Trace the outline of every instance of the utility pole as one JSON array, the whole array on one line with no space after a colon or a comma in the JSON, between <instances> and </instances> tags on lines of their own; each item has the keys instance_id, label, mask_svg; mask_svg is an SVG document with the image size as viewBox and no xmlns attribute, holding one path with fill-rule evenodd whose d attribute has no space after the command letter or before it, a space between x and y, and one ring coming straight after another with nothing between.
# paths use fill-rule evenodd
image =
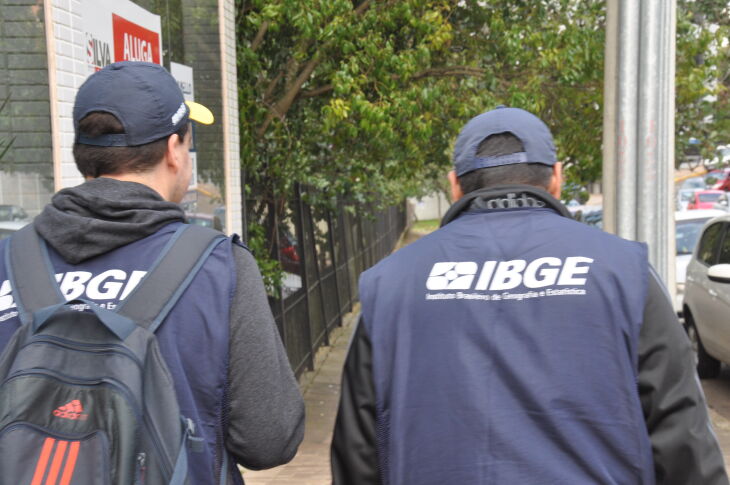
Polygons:
<instances>
[{"instance_id":1,"label":"utility pole","mask_svg":"<svg viewBox=\"0 0 730 485\"><path fill-rule=\"evenodd\" d=\"M607 0L604 94L603 171L604 207L604 229L624 238L647 242L650 260L671 291L675 284L674 258L675 250L673 206L674 138L674 122L676 7L676 0Z\"/></svg>"}]
</instances>

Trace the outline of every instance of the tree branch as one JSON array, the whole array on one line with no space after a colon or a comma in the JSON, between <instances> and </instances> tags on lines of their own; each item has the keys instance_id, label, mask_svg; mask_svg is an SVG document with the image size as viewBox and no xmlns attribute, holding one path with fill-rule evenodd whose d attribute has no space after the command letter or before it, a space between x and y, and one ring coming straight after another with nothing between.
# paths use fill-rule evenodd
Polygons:
<instances>
[{"instance_id":1,"label":"tree branch","mask_svg":"<svg viewBox=\"0 0 730 485\"><path fill-rule=\"evenodd\" d=\"M264 102L268 102L274 90L283 77L285 71L280 71L278 75L269 83L265 91L263 96Z\"/></svg>"},{"instance_id":2,"label":"tree branch","mask_svg":"<svg viewBox=\"0 0 730 485\"><path fill-rule=\"evenodd\" d=\"M275 117L283 118L291 107L294 102L301 93L301 88L306 81L320 62L319 53L315 53L313 57L308 61L295 80L291 81L294 73L298 68L298 63L290 64L295 59L292 57L286 66L289 68L286 77L286 91L283 97L269 110L263 123L257 130L258 137L262 137ZM364 0L354 11L355 16L361 16L370 6L373 0ZM305 49L306 51L313 41L311 38Z\"/></svg>"},{"instance_id":3,"label":"tree branch","mask_svg":"<svg viewBox=\"0 0 730 485\"><path fill-rule=\"evenodd\" d=\"M315 97L326 93L335 89L333 84L327 84L317 88L309 90L304 90L299 93L300 97L306 98Z\"/></svg>"},{"instance_id":4,"label":"tree branch","mask_svg":"<svg viewBox=\"0 0 730 485\"><path fill-rule=\"evenodd\" d=\"M285 94L267 114L263 124L257 131L257 135L261 137L275 117L283 118L293 103L300 91L302 86L308 79L311 74L320 62L319 57L315 55L305 66L295 81Z\"/></svg>"},{"instance_id":5,"label":"tree branch","mask_svg":"<svg viewBox=\"0 0 730 485\"><path fill-rule=\"evenodd\" d=\"M262 43L265 35L271 22L267 20L262 23L251 45L251 50L255 52Z\"/></svg>"},{"instance_id":6,"label":"tree branch","mask_svg":"<svg viewBox=\"0 0 730 485\"><path fill-rule=\"evenodd\" d=\"M364 11L368 9L371 3L371 0L364 0L354 11L355 15L360 15L364 13Z\"/></svg>"},{"instance_id":7,"label":"tree branch","mask_svg":"<svg viewBox=\"0 0 730 485\"><path fill-rule=\"evenodd\" d=\"M482 75L486 72L485 69L468 66L446 66L448 67L432 68L421 71L411 76L411 79L416 80L428 77L445 77L468 76L478 76Z\"/></svg>"},{"instance_id":8,"label":"tree branch","mask_svg":"<svg viewBox=\"0 0 730 485\"><path fill-rule=\"evenodd\" d=\"M484 69L467 66L449 66L451 67L432 68L421 71L411 76L411 80L417 80L429 77L443 77L466 76L476 76L484 74ZM309 98L318 96L334 90L334 84L326 84L313 89L300 91L299 96L303 98ZM394 78L398 80L401 76L395 75Z\"/></svg>"}]
</instances>

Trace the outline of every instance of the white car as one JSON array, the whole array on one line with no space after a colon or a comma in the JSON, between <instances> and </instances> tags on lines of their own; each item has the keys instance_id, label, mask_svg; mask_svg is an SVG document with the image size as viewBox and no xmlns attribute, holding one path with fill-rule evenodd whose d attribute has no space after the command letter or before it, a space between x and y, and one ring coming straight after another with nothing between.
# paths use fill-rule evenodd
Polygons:
<instances>
[{"instance_id":1,"label":"white car","mask_svg":"<svg viewBox=\"0 0 730 485\"><path fill-rule=\"evenodd\" d=\"M0 221L0 240L11 236L12 234L26 225L30 223L30 220L22 220L18 221Z\"/></svg>"},{"instance_id":2,"label":"white car","mask_svg":"<svg viewBox=\"0 0 730 485\"><path fill-rule=\"evenodd\" d=\"M702 378L713 378L719 374L721 362L730 363L730 215L726 214L710 221L703 229L702 234L687 267L685 291L683 308L686 328L696 354L698 375Z\"/></svg>"},{"instance_id":3,"label":"white car","mask_svg":"<svg viewBox=\"0 0 730 485\"><path fill-rule=\"evenodd\" d=\"M693 198L695 192L702 189L694 188L682 188L677 191L675 198L675 207L677 211L682 211L686 210L689 203Z\"/></svg>"},{"instance_id":4,"label":"white car","mask_svg":"<svg viewBox=\"0 0 730 485\"><path fill-rule=\"evenodd\" d=\"M675 311L680 315L682 314L682 306L685 284L686 270L703 226L712 218L727 214L727 212L721 210L707 209L699 209L690 211L681 211L675 212L675 230L676 252L675 266L676 284L676 292L674 300Z\"/></svg>"}]
</instances>

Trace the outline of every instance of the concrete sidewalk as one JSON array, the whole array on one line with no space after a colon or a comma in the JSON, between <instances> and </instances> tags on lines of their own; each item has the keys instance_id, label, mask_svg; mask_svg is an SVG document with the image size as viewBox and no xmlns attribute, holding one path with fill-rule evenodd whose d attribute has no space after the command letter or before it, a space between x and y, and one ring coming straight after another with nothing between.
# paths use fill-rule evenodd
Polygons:
<instances>
[{"instance_id":1,"label":"concrete sidewalk","mask_svg":"<svg viewBox=\"0 0 730 485\"><path fill-rule=\"evenodd\" d=\"M331 346L320 348L315 359L315 371L304 374L300 380L300 384L306 407L305 437L295 458L288 464L270 470L258 471L242 470L246 485L331 485L331 477L329 452L339 399L342 371L350 338L355 329L360 307L358 303L344 319L343 326L336 329L330 336ZM401 248L426 234L411 230L406 233L396 247Z\"/></svg>"},{"instance_id":2,"label":"concrete sidewalk","mask_svg":"<svg viewBox=\"0 0 730 485\"><path fill-rule=\"evenodd\" d=\"M270 470L258 471L243 470L243 475L246 485L331 485L329 451L339 398L342 371L350 337L355 327L359 311L346 315L342 327L336 329L330 337L331 346L320 349L315 360L315 371L304 374L300 380L306 407L306 420L305 437L294 460L288 464Z\"/></svg>"}]
</instances>

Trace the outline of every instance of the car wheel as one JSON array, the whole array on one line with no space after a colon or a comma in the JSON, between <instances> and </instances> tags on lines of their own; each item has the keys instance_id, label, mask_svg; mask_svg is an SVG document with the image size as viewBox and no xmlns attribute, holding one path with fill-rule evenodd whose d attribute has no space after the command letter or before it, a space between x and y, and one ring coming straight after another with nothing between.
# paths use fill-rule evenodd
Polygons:
<instances>
[{"instance_id":1,"label":"car wheel","mask_svg":"<svg viewBox=\"0 0 730 485\"><path fill-rule=\"evenodd\" d=\"M687 333L695 356L697 373L701 379L711 379L719 376L721 365L720 361L709 355L706 351L702 343L694 322L690 313L686 312L685 320Z\"/></svg>"}]
</instances>

